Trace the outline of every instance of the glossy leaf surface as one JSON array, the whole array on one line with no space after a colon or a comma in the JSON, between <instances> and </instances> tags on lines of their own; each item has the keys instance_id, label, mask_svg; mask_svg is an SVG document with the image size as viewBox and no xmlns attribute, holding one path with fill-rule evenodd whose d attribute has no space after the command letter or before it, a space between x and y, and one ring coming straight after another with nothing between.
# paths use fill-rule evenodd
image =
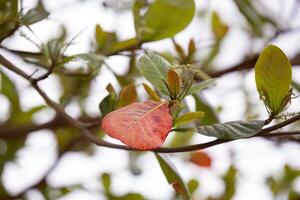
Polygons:
<instances>
[{"instance_id":1,"label":"glossy leaf surface","mask_svg":"<svg viewBox=\"0 0 300 200\"><path fill-rule=\"evenodd\" d=\"M264 49L260 55L257 62L255 66L255 77L257 89L259 93L260 97L264 102L269 110L270 110L271 114L276 115L283 110L289 99L290 95L289 91L291 87L292 75L291 65L287 57L281 49L273 45L270 45Z\"/></svg>"}]
</instances>

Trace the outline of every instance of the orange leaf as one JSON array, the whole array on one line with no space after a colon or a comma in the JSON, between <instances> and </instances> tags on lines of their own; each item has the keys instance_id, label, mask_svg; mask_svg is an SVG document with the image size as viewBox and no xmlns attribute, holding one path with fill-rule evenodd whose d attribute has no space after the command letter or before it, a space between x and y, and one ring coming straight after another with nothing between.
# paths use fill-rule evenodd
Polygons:
<instances>
[{"instance_id":1,"label":"orange leaf","mask_svg":"<svg viewBox=\"0 0 300 200\"><path fill-rule=\"evenodd\" d=\"M167 75L167 79L168 85L170 92L171 97L175 98L179 92L181 86L181 82L182 82L181 78L177 73L175 70L171 69L169 69Z\"/></svg>"},{"instance_id":2,"label":"orange leaf","mask_svg":"<svg viewBox=\"0 0 300 200\"><path fill-rule=\"evenodd\" d=\"M112 137L117 139L131 147L136 149L145 150L155 149L160 147L165 140L172 126L172 118L169 113L168 102L157 102L149 100L144 102L134 103L114 111L106 115L102 121L101 126L105 133Z\"/></svg>"},{"instance_id":3,"label":"orange leaf","mask_svg":"<svg viewBox=\"0 0 300 200\"><path fill-rule=\"evenodd\" d=\"M203 167L207 167L207 168L211 167L212 160L211 159L208 154L202 151L196 151L198 152L194 152L191 156L190 161L199 166Z\"/></svg>"}]
</instances>

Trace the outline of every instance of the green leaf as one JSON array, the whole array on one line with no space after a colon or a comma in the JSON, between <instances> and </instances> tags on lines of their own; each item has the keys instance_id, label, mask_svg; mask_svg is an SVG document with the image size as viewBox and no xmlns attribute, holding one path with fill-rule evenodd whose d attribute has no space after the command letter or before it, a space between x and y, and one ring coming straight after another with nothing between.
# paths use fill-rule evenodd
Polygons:
<instances>
[{"instance_id":1,"label":"green leaf","mask_svg":"<svg viewBox=\"0 0 300 200\"><path fill-rule=\"evenodd\" d=\"M161 92L165 95L169 95L169 93L168 89L166 85L166 78L168 69L171 67L169 63L165 59L158 55L154 54L145 54L139 59L138 63L140 72L145 78L147 80L154 85L157 90Z\"/></svg>"},{"instance_id":2,"label":"green leaf","mask_svg":"<svg viewBox=\"0 0 300 200\"><path fill-rule=\"evenodd\" d=\"M99 105L99 107L103 118L106 114L107 114L111 112L116 108L117 104L117 96L115 91L112 85L110 84L107 85L106 89L109 93L101 102Z\"/></svg>"},{"instance_id":3,"label":"green leaf","mask_svg":"<svg viewBox=\"0 0 300 200\"><path fill-rule=\"evenodd\" d=\"M185 114L181 116L175 120L174 125L175 127L184 125L189 123L194 120L200 119L200 118L204 117L204 112L198 111L196 112L190 112Z\"/></svg>"},{"instance_id":4,"label":"green leaf","mask_svg":"<svg viewBox=\"0 0 300 200\"><path fill-rule=\"evenodd\" d=\"M210 86L214 83L215 83L217 79L215 77L214 79L210 79L203 81L199 83L193 84L190 89L188 94L186 95L191 95L197 93L202 90Z\"/></svg>"},{"instance_id":5,"label":"green leaf","mask_svg":"<svg viewBox=\"0 0 300 200\"><path fill-rule=\"evenodd\" d=\"M225 183L225 191L221 199L224 200L231 200L234 195L236 191L236 184L237 174L237 170L234 166L230 166L228 169L228 170L224 176L223 175L223 180Z\"/></svg>"},{"instance_id":6,"label":"green leaf","mask_svg":"<svg viewBox=\"0 0 300 200\"><path fill-rule=\"evenodd\" d=\"M255 77L257 89L261 98L273 116L274 116L281 112L284 108L288 102L290 98L290 91L292 78L292 74L291 65L287 57L281 49L273 45L270 45L264 49L260 55L257 62L255 66Z\"/></svg>"},{"instance_id":7,"label":"green leaf","mask_svg":"<svg viewBox=\"0 0 300 200\"><path fill-rule=\"evenodd\" d=\"M201 134L208 136L212 136L221 139L237 139L250 137L256 134L262 129L264 125L264 121L262 120L255 120L251 121L235 121L207 126L201 126L197 128L195 130Z\"/></svg>"},{"instance_id":8,"label":"green leaf","mask_svg":"<svg viewBox=\"0 0 300 200\"><path fill-rule=\"evenodd\" d=\"M41 0L39 0L37 7L29 10L23 17L22 19L22 23L27 26L38 22L41 21L49 16L50 13L47 11L46 10Z\"/></svg>"},{"instance_id":9,"label":"green leaf","mask_svg":"<svg viewBox=\"0 0 300 200\"><path fill-rule=\"evenodd\" d=\"M209 125L219 123L219 119L215 111L212 107L208 102L206 102L204 98L198 95L193 95L194 99L195 99L196 107L196 111L200 111L200 110L204 112L206 116L201 119L201 124L204 125Z\"/></svg>"},{"instance_id":10,"label":"green leaf","mask_svg":"<svg viewBox=\"0 0 300 200\"><path fill-rule=\"evenodd\" d=\"M128 85L123 88L122 89L119 95L118 104L118 108L128 105L136 101L137 101L137 93L136 88L134 84L129 84L131 85Z\"/></svg>"},{"instance_id":11,"label":"green leaf","mask_svg":"<svg viewBox=\"0 0 300 200\"><path fill-rule=\"evenodd\" d=\"M173 186L177 193L181 194L184 200L189 200L190 198L190 194L186 184L179 174L178 175L177 169L173 165L168 159L166 156L161 154L155 153L156 157L165 176L169 184Z\"/></svg>"},{"instance_id":12,"label":"green leaf","mask_svg":"<svg viewBox=\"0 0 300 200\"><path fill-rule=\"evenodd\" d=\"M101 177L102 183L104 188L107 193L110 193L111 181L111 179L110 174L106 173L103 173Z\"/></svg>"},{"instance_id":13,"label":"green leaf","mask_svg":"<svg viewBox=\"0 0 300 200\"><path fill-rule=\"evenodd\" d=\"M139 38L143 41L152 41L159 40L173 36L184 29L188 25L192 19L195 11L195 5L193 0L155 0L150 6L146 12L144 16L138 15L135 10L135 23L136 31Z\"/></svg>"}]
</instances>

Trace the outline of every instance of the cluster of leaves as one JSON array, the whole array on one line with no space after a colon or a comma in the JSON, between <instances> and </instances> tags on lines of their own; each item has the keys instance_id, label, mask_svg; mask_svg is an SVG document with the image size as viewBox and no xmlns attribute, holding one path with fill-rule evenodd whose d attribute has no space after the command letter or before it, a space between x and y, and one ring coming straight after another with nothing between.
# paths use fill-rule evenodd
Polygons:
<instances>
[{"instance_id":1,"label":"cluster of leaves","mask_svg":"<svg viewBox=\"0 0 300 200\"><path fill-rule=\"evenodd\" d=\"M164 111L171 114L173 121L173 127L178 128L204 116L204 112L200 111L193 112L189 112L179 116L184 107L182 101L186 96L193 95L212 84L216 79L210 79L197 83L194 82L197 69L191 65L181 65L173 67L163 58L154 54L146 54L139 59L138 63L141 74L150 82L151 82L159 94L154 91L150 86L143 84L151 99L157 101L161 101L160 94L167 100L169 109ZM261 98L265 104L271 117L275 117L284 109L291 98L291 66L285 54L277 46L269 45L261 54L255 67L257 88ZM109 114L109 117L104 118L103 125L104 131L109 133L115 132L113 135L119 135L114 131L125 129L127 125L133 129L138 125L153 127L159 127L162 117L158 121L154 121L150 123L148 118L145 122L142 122L145 116L154 116L160 105L164 104L153 103L151 107L145 110L143 104L134 104L135 106L128 106L124 109L115 111ZM196 127L196 131L204 135L213 136L222 139L236 139L253 136L259 132L265 124L265 120L255 120L253 121L245 121L229 122L221 124L216 124ZM99 105L103 108L115 108L115 92L111 91L109 96L104 99L107 106ZM146 135L153 136L153 131L148 132L138 127L131 138L142 137L140 130ZM123 121L121 120L123 115L130 116ZM128 98L132 103L137 98ZM112 130L114 126L116 127L120 125L118 129ZM107 113L102 108L102 113ZM135 148L141 148L137 144ZM108 102L108 98L113 100ZM172 127L168 123L167 127ZM137 113L142 114L138 117ZM109 124L109 128L105 125ZM133 107L136 109L134 112ZM130 113L136 113L136 115Z\"/></svg>"},{"instance_id":2,"label":"cluster of leaves","mask_svg":"<svg viewBox=\"0 0 300 200\"><path fill-rule=\"evenodd\" d=\"M173 131L173 137L168 146L174 147L189 144L195 132L208 136L224 139L236 139L250 137L258 133L265 124L265 120L239 121L220 123L217 114L201 94L202 90L212 85L217 79L210 79L202 70L212 70L212 64L219 52L223 41L229 30L229 26L223 21L217 12L212 12L210 16L211 28L215 43L201 63L201 69L192 64L196 62L197 45L192 38L189 43L186 51L173 37L188 26L195 14L195 4L193 0L156 0L151 2L144 0L136 0L131 8L133 13L136 36L126 40L120 40L115 32L105 31L100 24L95 26L94 48L89 54L66 55L66 51L73 41L66 41L66 32L63 27L61 35L36 45L40 53L31 53L19 51L14 52L26 62L34 65L46 72L41 76L31 75L38 78L46 77L52 73L59 77L63 92L59 102L65 106L74 101L79 104L81 114L85 117L86 115L83 104L90 91L90 85L94 77L98 75L106 57L124 50L134 50L143 44L168 38L172 38L177 57L161 51L160 55L152 53L144 54L136 63L136 56L134 52L130 55L129 70L125 76L114 75L122 88L119 94L111 85L107 86L108 95L100 102L100 108L104 121L103 130L109 135L118 139L133 148L146 150L159 148L164 142L168 134ZM277 47L270 45L262 52L255 66L255 75L258 92L269 113L270 119L280 116L291 100L292 91L291 66L285 54ZM19 27L24 26L31 30L30 26L47 18L50 14L40 0L35 7L24 12L21 5L22 1L14 0L0 0L0 42L12 35ZM21 110L18 92L10 79L4 72L0 71L2 86L0 93L10 101L10 116L0 126L4 129L24 125L33 125L33 116L45 107L39 106L26 111ZM259 12L250 0L234 0L235 4L246 20L250 33L255 37L265 37L264 27L271 27L275 28L279 26L273 19ZM198 187L198 181L191 180L186 184L168 158L159 154L155 155L169 183L174 187L177 194L188 200ZM0 163L0 174L2 175L5 163L14 159L18 150L24 146L26 136L12 140L0 139L1 146L5 146L5 156L1 156ZM58 152L63 152L69 144L80 137L78 130L68 127L53 129L56 134ZM235 191L235 183L236 169L231 166L223 179L226 184L226 189L223 196L218 199L231 199ZM102 180L107 198L112 199L143 199L142 195L130 193L120 196L113 194L110 189L110 178L108 174L103 174ZM137 102L139 98L133 80L141 75L153 85L142 84L151 101ZM56 199L79 187L62 188L55 190L44 185L40 190L44 195L46 199ZM202 152L192 153L190 161L203 167L208 167L212 164L210 158ZM71 150L89 152L91 148L89 143L82 141ZM195 99L196 109L191 113L185 102L187 95ZM75 70L69 70L68 65L80 60L80 67ZM281 188L281 180L273 180L273 188ZM7 195L4 188L0 183L0 197ZM294 88L300 90L299 83L293 82ZM51 191L60 195L50 196ZM27 35L22 35L30 40ZM281 193L277 191L274 195Z\"/></svg>"},{"instance_id":3,"label":"cluster of leaves","mask_svg":"<svg viewBox=\"0 0 300 200\"><path fill-rule=\"evenodd\" d=\"M250 137L258 133L266 125L266 120L237 121L207 125L197 125L193 128L185 128L181 129L181 127L204 116L204 112L200 111L186 113L181 115L184 105L182 101L186 96L193 95L212 84L216 80L210 79L195 84L194 80L198 70L192 65L181 65L172 67L165 59L158 55L152 54L146 54L139 59L138 63L141 74L154 86L158 93L149 86L144 84L146 90L153 101L149 101L138 103L134 103L109 113L102 121L102 127L104 131L111 136L134 148L144 150L157 148L161 146L172 127L186 131L194 131L207 136L212 136L221 139L237 139ZM291 66L285 54L277 46L269 45L261 54L255 67L255 73L257 88L261 98L265 104L271 118L276 117L285 108L291 97ZM158 154L157 157L170 185L176 183L179 191L183 194L183 197L188 196L188 191L182 183L180 176L171 174L176 174L168 161ZM107 101L107 98L111 98L112 92L104 99L107 107L112 108L111 104L115 104L115 101ZM167 101L161 101L160 95L166 100ZM173 122L170 119L172 116Z\"/></svg>"}]
</instances>

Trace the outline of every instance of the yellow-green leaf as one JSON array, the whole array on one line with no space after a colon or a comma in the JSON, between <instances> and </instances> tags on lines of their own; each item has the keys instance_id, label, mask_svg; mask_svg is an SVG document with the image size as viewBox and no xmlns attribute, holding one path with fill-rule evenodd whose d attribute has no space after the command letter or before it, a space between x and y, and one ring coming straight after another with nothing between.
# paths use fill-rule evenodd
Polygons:
<instances>
[{"instance_id":1,"label":"yellow-green leaf","mask_svg":"<svg viewBox=\"0 0 300 200\"><path fill-rule=\"evenodd\" d=\"M103 49L107 38L107 36L106 31L105 33L99 24L97 24L95 28L95 38L97 45L98 49Z\"/></svg>"},{"instance_id":2,"label":"yellow-green leaf","mask_svg":"<svg viewBox=\"0 0 300 200\"><path fill-rule=\"evenodd\" d=\"M264 102L268 109L271 115L276 115L282 111L286 105L290 97L290 91L292 79L292 73L291 66L290 62L287 57L281 49L273 45L268 45L261 53L255 66L255 77L257 89L259 93L260 97Z\"/></svg>"},{"instance_id":3,"label":"yellow-green leaf","mask_svg":"<svg viewBox=\"0 0 300 200\"><path fill-rule=\"evenodd\" d=\"M196 112L190 112L183 115L175 120L174 125L175 126L181 126L189 123L194 120L200 119L201 118L205 116L204 112L198 111Z\"/></svg>"},{"instance_id":4,"label":"yellow-green leaf","mask_svg":"<svg viewBox=\"0 0 300 200\"><path fill-rule=\"evenodd\" d=\"M222 22L219 16L215 11L214 13L213 11L211 20L212 28L213 32L216 39L219 40L223 38L227 33L228 29L228 26Z\"/></svg>"},{"instance_id":5,"label":"yellow-green leaf","mask_svg":"<svg viewBox=\"0 0 300 200\"><path fill-rule=\"evenodd\" d=\"M161 100L157 93L148 85L144 83L143 82L143 86L145 90L148 94L151 100L157 101L160 102Z\"/></svg>"}]
</instances>

